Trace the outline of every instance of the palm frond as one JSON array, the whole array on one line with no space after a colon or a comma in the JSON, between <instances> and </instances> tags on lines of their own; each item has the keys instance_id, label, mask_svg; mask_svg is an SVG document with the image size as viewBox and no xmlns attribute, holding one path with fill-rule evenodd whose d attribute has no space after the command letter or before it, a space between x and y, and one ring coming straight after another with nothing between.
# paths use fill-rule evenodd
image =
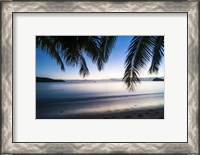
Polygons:
<instances>
[{"instance_id":1,"label":"palm frond","mask_svg":"<svg viewBox=\"0 0 200 155\"><path fill-rule=\"evenodd\" d=\"M96 36L90 36L87 38L87 42L86 45L85 45L83 50L90 59L91 57L92 62L94 63L98 62L97 61L100 49L99 45L100 43L100 37Z\"/></svg>"},{"instance_id":2,"label":"palm frond","mask_svg":"<svg viewBox=\"0 0 200 155\"><path fill-rule=\"evenodd\" d=\"M79 63L79 56L81 52L82 46L84 45L82 37L72 36L63 36L59 37L53 37L57 39L56 41L56 45L57 49L60 49L61 53L61 55L63 58L67 66L68 65L73 66L77 66Z\"/></svg>"},{"instance_id":3,"label":"palm frond","mask_svg":"<svg viewBox=\"0 0 200 155\"><path fill-rule=\"evenodd\" d=\"M89 75L89 70L87 66L86 62L83 56L81 54L79 57L80 67L79 74L83 76L83 78L88 75Z\"/></svg>"},{"instance_id":4,"label":"palm frond","mask_svg":"<svg viewBox=\"0 0 200 155\"><path fill-rule=\"evenodd\" d=\"M99 44L100 48L99 48L100 50L98 55L97 64L98 70L101 71L104 67L104 65L108 60L112 50L113 49L116 42L117 37L115 36L102 36L100 39L100 46Z\"/></svg>"},{"instance_id":5,"label":"palm frond","mask_svg":"<svg viewBox=\"0 0 200 155\"><path fill-rule=\"evenodd\" d=\"M139 70L146 66L148 62L149 62L152 55L152 49L154 49L154 45L151 43L154 41L155 37L151 36L136 36L138 37L133 37L133 38L127 51L127 56L125 62L125 71L124 75L123 80L127 86L128 89L130 90L134 90L134 86L138 83L140 82L139 75Z\"/></svg>"},{"instance_id":6,"label":"palm frond","mask_svg":"<svg viewBox=\"0 0 200 155\"><path fill-rule=\"evenodd\" d=\"M140 79L137 77L139 77L139 73L137 69L136 71L136 69L131 67L132 64L131 63L127 63L126 66L125 72L124 75L123 80L125 83L127 87L130 91L133 91L135 87L136 84L140 82ZM131 62L130 60L129 62Z\"/></svg>"},{"instance_id":7,"label":"palm frond","mask_svg":"<svg viewBox=\"0 0 200 155\"><path fill-rule=\"evenodd\" d=\"M57 64L62 68L60 69L64 71L65 69L64 64L58 51L56 47L57 46L56 43L55 38L49 37L44 37L46 36L42 37L38 36L36 38L36 47L46 51L52 58L56 60Z\"/></svg>"},{"instance_id":8,"label":"palm frond","mask_svg":"<svg viewBox=\"0 0 200 155\"><path fill-rule=\"evenodd\" d=\"M104 58L104 62L107 62L110 54L113 49L116 42L117 37L115 36L102 36L101 39L101 49L100 47L101 51L102 51L100 56L101 56L103 60Z\"/></svg>"},{"instance_id":9,"label":"palm frond","mask_svg":"<svg viewBox=\"0 0 200 155\"><path fill-rule=\"evenodd\" d=\"M153 53L151 65L149 69L149 72L150 74L155 73L157 74L159 70L159 67L161 63L162 59L164 55L164 36L158 36L156 37L155 38L155 46L153 50Z\"/></svg>"}]
</instances>

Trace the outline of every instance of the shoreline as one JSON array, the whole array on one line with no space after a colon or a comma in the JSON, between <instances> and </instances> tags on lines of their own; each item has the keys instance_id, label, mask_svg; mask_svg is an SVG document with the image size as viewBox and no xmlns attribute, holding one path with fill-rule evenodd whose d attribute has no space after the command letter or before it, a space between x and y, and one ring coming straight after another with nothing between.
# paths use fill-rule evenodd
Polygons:
<instances>
[{"instance_id":1,"label":"shoreline","mask_svg":"<svg viewBox=\"0 0 200 155\"><path fill-rule=\"evenodd\" d=\"M164 105L163 94L158 94L138 95L134 96L130 95L131 96L124 95L104 97L82 98L77 98L73 100L67 100L60 102L54 102L54 101L47 103L36 104L36 119L164 119Z\"/></svg>"},{"instance_id":2,"label":"shoreline","mask_svg":"<svg viewBox=\"0 0 200 155\"><path fill-rule=\"evenodd\" d=\"M45 117L35 118L38 119L164 119L164 107L153 107L155 108L141 109L130 109L122 111L118 111L99 113L88 113L76 114L69 116L71 115L61 115Z\"/></svg>"}]
</instances>

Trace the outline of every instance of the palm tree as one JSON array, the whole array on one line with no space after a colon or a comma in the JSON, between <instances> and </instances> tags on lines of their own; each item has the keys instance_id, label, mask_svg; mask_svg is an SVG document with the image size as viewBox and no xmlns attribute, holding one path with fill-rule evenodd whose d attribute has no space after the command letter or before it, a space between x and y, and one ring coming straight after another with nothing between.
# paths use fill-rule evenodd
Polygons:
<instances>
[{"instance_id":1,"label":"palm tree","mask_svg":"<svg viewBox=\"0 0 200 155\"><path fill-rule=\"evenodd\" d=\"M96 64L99 71L103 70L105 64L108 60L111 52L116 42L117 36L47 36L49 37L43 36L37 36L36 41L36 46L46 51L49 55L55 59L60 66L61 70L65 70L64 63L68 65L75 66L79 65L80 67L79 74L84 77L89 74L89 71L83 53L84 53ZM160 63L164 54L164 36L137 36L132 38L129 47L127 51L127 56L125 62L125 71L123 79L129 90L133 91L135 86L140 82L139 76L140 76L139 72L141 68L143 68L147 63L151 63L149 70L150 74L154 73L158 73Z\"/></svg>"}]
</instances>

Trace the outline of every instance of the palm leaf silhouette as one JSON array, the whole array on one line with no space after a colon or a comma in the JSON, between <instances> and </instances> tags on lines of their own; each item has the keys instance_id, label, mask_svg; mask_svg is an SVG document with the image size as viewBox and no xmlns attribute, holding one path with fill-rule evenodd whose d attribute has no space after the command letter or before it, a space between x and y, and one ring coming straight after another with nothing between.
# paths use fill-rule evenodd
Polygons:
<instances>
[{"instance_id":1,"label":"palm leaf silhouette","mask_svg":"<svg viewBox=\"0 0 200 155\"><path fill-rule=\"evenodd\" d=\"M154 48L152 52L153 52L151 65L149 69L149 72L150 74L155 73L157 74L159 70L159 67L161 63L161 61L164 55L164 36L158 36L154 38L156 39L154 43L155 43Z\"/></svg>"},{"instance_id":2,"label":"palm leaf silhouette","mask_svg":"<svg viewBox=\"0 0 200 155\"><path fill-rule=\"evenodd\" d=\"M104 65L108 60L112 50L114 48L117 38L116 36L47 36L36 36L36 47L45 50L51 57L55 59L57 63L61 68L61 70L65 70L64 64L72 66L80 66L79 74L84 77L89 75L89 70L87 64L83 55L86 54L92 61L97 67L99 71L104 70ZM149 74L158 73L160 64L162 59L164 55L164 36L134 36L131 41L126 54L127 54L125 62L125 70L124 75L122 80L124 81L127 87L131 91L133 91L135 87L140 81L140 70L146 66L150 62Z\"/></svg>"},{"instance_id":3,"label":"palm leaf silhouette","mask_svg":"<svg viewBox=\"0 0 200 155\"><path fill-rule=\"evenodd\" d=\"M50 57L51 57L56 60L58 65L60 65L61 69L62 70L64 71L65 69L64 64L58 52L56 47L56 43L55 39L50 37L45 37L45 36L43 37L37 37L36 42L36 46L39 47L40 47L48 53Z\"/></svg>"},{"instance_id":4,"label":"palm leaf silhouette","mask_svg":"<svg viewBox=\"0 0 200 155\"><path fill-rule=\"evenodd\" d=\"M84 53L92 60L92 62L96 64L99 71L103 69L104 65L108 60L111 52L115 44L117 36L107 36L103 37L99 36L48 36L50 37L42 36L37 36L36 39L36 47L40 48L46 51L50 56L56 60L58 65L60 65L61 69L65 71L64 63L64 61L66 65L76 66L80 66L79 74L83 76L84 77L89 74L89 70L87 66L87 64L83 56L83 52Z\"/></svg>"},{"instance_id":5,"label":"palm leaf silhouette","mask_svg":"<svg viewBox=\"0 0 200 155\"><path fill-rule=\"evenodd\" d=\"M135 36L131 41L129 47L126 53L127 53L127 56L125 62L125 70L123 80L127 86L127 88L131 91L133 91L135 87L140 81L139 77L140 75L140 70L145 67L148 63L148 62L152 61L151 64L151 66L149 70L150 73L153 73L158 71L158 67L160 64L161 59L163 55L164 39L164 37L148 36Z\"/></svg>"}]
</instances>

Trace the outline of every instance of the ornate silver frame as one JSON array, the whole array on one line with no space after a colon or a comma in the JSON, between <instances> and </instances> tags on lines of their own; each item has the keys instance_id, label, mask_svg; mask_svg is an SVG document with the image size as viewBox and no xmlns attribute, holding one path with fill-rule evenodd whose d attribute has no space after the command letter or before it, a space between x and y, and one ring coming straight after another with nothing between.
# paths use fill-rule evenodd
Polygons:
<instances>
[{"instance_id":1,"label":"ornate silver frame","mask_svg":"<svg viewBox=\"0 0 200 155\"><path fill-rule=\"evenodd\" d=\"M109 1L91 1L86 2L82 1L48 2L38 2L12 1L9 0L0 2L1 6L1 58L2 62L1 67L1 115L2 113L1 122L1 154L48 153L66 153L70 154L75 153L138 153L157 153L161 154L168 153L199 154L199 125L198 121L199 111L199 69L198 65L199 53L199 1L168 1L170 2L162 1L156 2L144 1L140 2L128 1L127 2L117 1L113 2ZM173 12L184 12L188 14L188 142L186 143L14 143L12 140L12 101L12 73L13 75L12 66L12 24L12 15L16 12Z\"/></svg>"}]
</instances>

